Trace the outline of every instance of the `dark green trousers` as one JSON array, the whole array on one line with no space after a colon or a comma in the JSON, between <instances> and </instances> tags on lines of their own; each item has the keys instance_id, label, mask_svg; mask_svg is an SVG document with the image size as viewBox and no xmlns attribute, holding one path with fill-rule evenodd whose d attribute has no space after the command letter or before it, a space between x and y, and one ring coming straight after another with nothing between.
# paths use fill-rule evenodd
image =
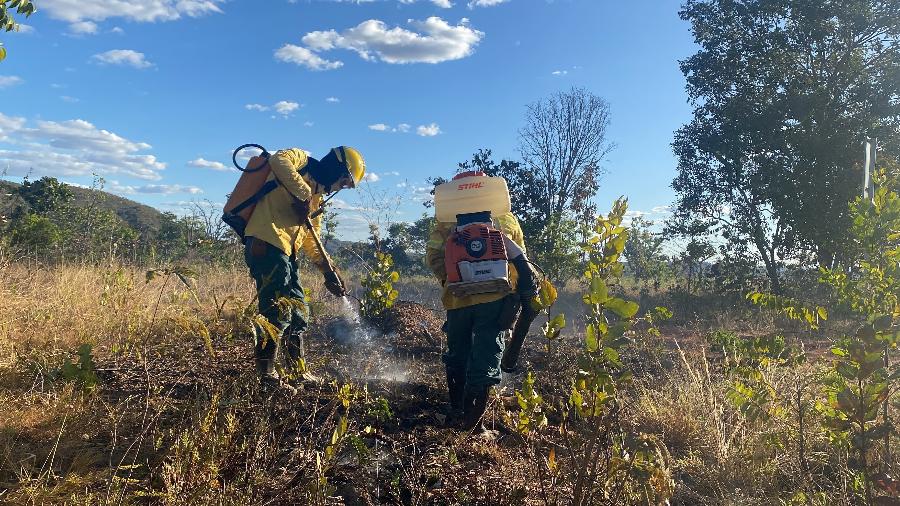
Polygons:
<instances>
[{"instance_id":1,"label":"dark green trousers","mask_svg":"<svg viewBox=\"0 0 900 506\"><path fill-rule=\"evenodd\" d=\"M256 327L255 355L257 359L275 359L278 347L278 341L284 339L288 354L295 359L303 356L303 333L307 327L308 307L303 289L300 282L298 261L295 256L288 256L279 249L263 241L248 237L245 243L245 259L257 288L259 313L265 317L279 332L278 340L269 339L262 329ZM301 300L302 308L292 308L287 315L282 313L277 306L276 302L281 296Z\"/></svg>"},{"instance_id":2,"label":"dark green trousers","mask_svg":"<svg viewBox=\"0 0 900 506\"><path fill-rule=\"evenodd\" d=\"M450 374L458 374L465 377L466 389L474 389L499 384L501 380L500 364L504 346L504 330L498 325L498 318L504 306L504 299L497 301L448 311L444 329L447 335L447 351L441 356Z\"/></svg>"}]
</instances>

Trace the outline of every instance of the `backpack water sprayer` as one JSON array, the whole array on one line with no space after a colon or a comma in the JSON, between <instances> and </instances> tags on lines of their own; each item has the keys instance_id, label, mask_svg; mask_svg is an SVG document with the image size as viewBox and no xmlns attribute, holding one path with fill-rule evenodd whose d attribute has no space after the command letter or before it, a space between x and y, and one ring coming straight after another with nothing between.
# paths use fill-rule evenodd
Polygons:
<instances>
[{"instance_id":1,"label":"backpack water sprayer","mask_svg":"<svg viewBox=\"0 0 900 506\"><path fill-rule=\"evenodd\" d=\"M232 157L233 164L242 174L224 206L223 221L234 229L239 236L244 240L246 227L258 202L269 193L277 188L280 184L276 178L269 180L271 169L269 165L269 159L271 155L264 147L258 144L249 143L240 146L234 150ZM337 190L321 203L319 209L310 214L303 215L303 224L312 236L317 249L325 261L328 272L337 273L334 265L314 227L312 221L324 212L326 203L338 193ZM251 158L246 167L242 167L237 160L238 154L246 148L255 148L261 151L260 155ZM303 168L301 174L307 173Z\"/></svg>"}]
</instances>

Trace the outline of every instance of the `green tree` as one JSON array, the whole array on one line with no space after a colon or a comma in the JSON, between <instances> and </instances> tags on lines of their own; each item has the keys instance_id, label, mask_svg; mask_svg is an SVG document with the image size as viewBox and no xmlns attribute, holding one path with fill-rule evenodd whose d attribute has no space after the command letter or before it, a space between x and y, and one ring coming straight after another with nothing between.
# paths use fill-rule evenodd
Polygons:
<instances>
[{"instance_id":1,"label":"green tree","mask_svg":"<svg viewBox=\"0 0 900 506\"><path fill-rule=\"evenodd\" d=\"M12 223L10 230L10 238L12 245L33 253L39 252L43 253L56 247L64 239L63 231L49 218L35 214L27 214Z\"/></svg>"},{"instance_id":2,"label":"green tree","mask_svg":"<svg viewBox=\"0 0 900 506\"><path fill-rule=\"evenodd\" d=\"M859 197L848 207L852 223L850 230L851 241L847 246L849 260L833 269L822 269L822 281L833 287L840 301L851 308L865 322L853 336L841 340L831 349L836 358L833 373L826 378L828 401L817 406L826 417L826 426L841 443L853 449L857 455L853 467L862 475L866 502L870 504L882 504L873 500L873 475L876 471L889 472L892 461L891 434L895 432L895 423L890 406L897 398L900 367L892 360L900 343L900 196L897 192L896 165L892 164L889 172L883 172L876 177L876 190L871 200ZM880 443L880 462L870 456Z\"/></svg>"},{"instance_id":3,"label":"green tree","mask_svg":"<svg viewBox=\"0 0 900 506\"><path fill-rule=\"evenodd\" d=\"M34 182L30 181L26 178L18 191L19 195L28 205L31 212L44 216L48 216L61 211L63 207L71 203L74 199L74 194L68 185L59 181L55 178L45 176Z\"/></svg>"},{"instance_id":4,"label":"green tree","mask_svg":"<svg viewBox=\"0 0 900 506\"><path fill-rule=\"evenodd\" d=\"M14 16L19 15L29 17L36 11L34 4L29 0L0 0L0 30L7 32L15 31L19 31L19 25ZM0 62L6 58L7 52L0 42Z\"/></svg>"},{"instance_id":5,"label":"green tree","mask_svg":"<svg viewBox=\"0 0 900 506\"><path fill-rule=\"evenodd\" d=\"M686 276L686 290L691 293L698 288L704 277L704 263L713 256L715 255L715 249L707 242L701 239L695 238L688 243L683 251L679 254L675 260L677 264L681 265Z\"/></svg>"},{"instance_id":6,"label":"green tree","mask_svg":"<svg viewBox=\"0 0 900 506\"><path fill-rule=\"evenodd\" d=\"M323 228L322 226L323 233L322 237L323 243L326 247L329 241L336 238L336 233L339 223L338 217L336 213L326 208L323 213L322 218Z\"/></svg>"},{"instance_id":7,"label":"green tree","mask_svg":"<svg viewBox=\"0 0 900 506\"><path fill-rule=\"evenodd\" d=\"M751 244L767 273L776 294L783 291L779 272L787 259L829 266L840 259L850 223L846 205L857 193L862 180L860 167L865 137L874 136L890 151L896 151L900 137L900 55L900 5L882 0L839 1L765 0L688 0L679 15L690 23L699 52L680 63L694 111L693 119L676 133L673 146L680 163L673 186L678 194L672 229L686 234L702 230L721 233L729 245Z\"/></svg>"},{"instance_id":8,"label":"green tree","mask_svg":"<svg viewBox=\"0 0 900 506\"><path fill-rule=\"evenodd\" d=\"M651 230L654 222L638 217L631 221L629 228L628 240L625 246L624 254L627 259L628 270L636 280L642 283L652 283L657 291L662 282L670 273L668 259L662 252L662 246L665 241L662 235Z\"/></svg>"}]
</instances>

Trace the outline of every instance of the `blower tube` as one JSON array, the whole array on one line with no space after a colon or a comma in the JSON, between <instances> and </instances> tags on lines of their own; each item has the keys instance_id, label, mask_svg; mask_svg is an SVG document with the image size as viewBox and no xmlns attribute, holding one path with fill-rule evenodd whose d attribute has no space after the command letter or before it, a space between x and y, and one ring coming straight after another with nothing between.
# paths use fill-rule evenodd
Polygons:
<instances>
[{"instance_id":1,"label":"blower tube","mask_svg":"<svg viewBox=\"0 0 900 506\"><path fill-rule=\"evenodd\" d=\"M519 274L518 287L518 293L521 298L521 310L512 332L511 339L504 351L501 361L501 371L511 373L517 371L519 357L525 340L528 334L531 325L540 313L532 307L531 299L537 292L534 273L525 254L519 248L514 246L510 253L511 261ZM514 244L511 240L507 243Z\"/></svg>"}]
</instances>

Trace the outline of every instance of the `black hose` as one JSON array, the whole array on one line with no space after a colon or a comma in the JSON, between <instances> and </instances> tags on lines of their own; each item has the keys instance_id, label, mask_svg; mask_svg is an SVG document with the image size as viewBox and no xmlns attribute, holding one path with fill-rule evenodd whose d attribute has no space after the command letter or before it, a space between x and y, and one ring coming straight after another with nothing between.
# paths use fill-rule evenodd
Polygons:
<instances>
[{"instance_id":1,"label":"black hose","mask_svg":"<svg viewBox=\"0 0 900 506\"><path fill-rule=\"evenodd\" d=\"M270 154L264 147L258 144L249 143L240 146L234 150L232 160L235 167L242 172L250 173L258 171L267 166ZM259 155L266 159L266 163L254 169L250 169L240 166L237 161L237 156L240 151L249 147L253 147L261 150L263 152Z\"/></svg>"}]
</instances>

